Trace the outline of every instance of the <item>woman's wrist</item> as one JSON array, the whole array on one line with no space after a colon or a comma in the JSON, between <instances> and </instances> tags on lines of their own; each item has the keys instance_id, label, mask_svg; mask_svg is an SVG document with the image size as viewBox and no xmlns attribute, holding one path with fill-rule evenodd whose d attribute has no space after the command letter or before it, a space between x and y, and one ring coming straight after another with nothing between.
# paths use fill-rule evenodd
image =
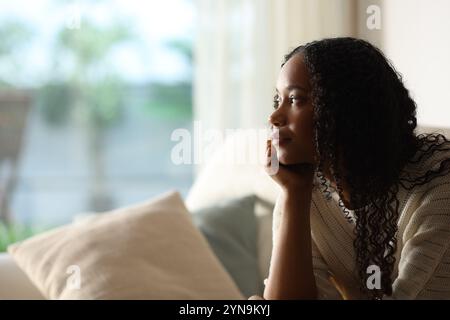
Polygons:
<instances>
[{"instance_id":1,"label":"woman's wrist","mask_svg":"<svg viewBox=\"0 0 450 320\"><path fill-rule=\"evenodd\" d=\"M283 191L286 193L294 193L308 191L313 189L315 170L314 166L308 164L296 165L296 172L295 176L282 186Z\"/></svg>"},{"instance_id":2,"label":"woman's wrist","mask_svg":"<svg viewBox=\"0 0 450 320\"><path fill-rule=\"evenodd\" d=\"M283 189L281 196L282 209L281 210L282 213L290 212L294 213L305 212L303 213L309 212L312 196L312 185L304 185L288 188ZM304 216L309 217L309 214ZM304 214L299 214L302 216ZM290 208L290 210L287 209Z\"/></svg>"},{"instance_id":3,"label":"woman's wrist","mask_svg":"<svg viewBox=\"0 0 450 320\"><path fill-rule=\"evenodd\" d=\"M299 194L310 193L311 193L314 185L313 183L313 179L312 178L310 179L306 179L299 181L294 182L296 183L291 183L287 185L282 186L282 192L286 198L287 197L298 196Z\"/></svg>"}]
</instances>

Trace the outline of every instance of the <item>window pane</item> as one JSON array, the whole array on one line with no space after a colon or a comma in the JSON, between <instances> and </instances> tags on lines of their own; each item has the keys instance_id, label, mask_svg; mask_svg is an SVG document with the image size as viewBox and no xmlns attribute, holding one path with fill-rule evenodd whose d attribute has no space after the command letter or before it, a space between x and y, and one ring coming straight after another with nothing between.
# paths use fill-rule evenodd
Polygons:
<instances>
[{"instance_id":1,"label":"window pane","mask_svg":"<svg viewBox=\"0 0 450 320\"><path fill-rule=\"evenodd\" d=\"M50 227L70 222L77 214L111 209L145 200L169 189L177 189L185 197L193 179L191 166L177 166L170 161L170 153L174 143L170 138L173 130L181 127L190 129L192 121L192 54L193 4L186 0L144 1L24 1L0 2L0 149L0 197L2 222L30 226L34 228Z\"/></svg>"}]
</instances>

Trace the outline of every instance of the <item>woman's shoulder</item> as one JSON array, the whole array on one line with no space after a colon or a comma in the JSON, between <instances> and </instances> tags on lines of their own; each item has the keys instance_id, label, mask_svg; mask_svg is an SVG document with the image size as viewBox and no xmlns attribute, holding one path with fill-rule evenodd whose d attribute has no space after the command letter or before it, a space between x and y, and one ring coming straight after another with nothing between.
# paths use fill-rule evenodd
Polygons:
<instances>
[{"instance_id":1,"label":"woman's shoulder","mask_svg":"<svg viewBox=\"0 0 450 320\"><path fill-rule=\"evenodd\" d=\"M404 173L402 179L408 178L402 181L402 189L400 193L407 197L401 202L405 205L402 211L404 215L410 218L399 219L404 222L412 220L416 224L422 223L426 220L432 219L435 226L441 226L450 224L450 142L442 145L433 152L426 153L426 149L419 150L424 153L417 153L419 161L411 164Z\"/></svg>"},{"instance_id":2,"label":"woman's shoulder","mask_svg":"<svg viewBox=\"0 0 450 320\"><path fill-rule=\"evenodd\" d=\"M450 181L450 141L437 140L423 143L412 158L407 162L400 175L400 180L404 186L411 188L413 185L417 185L416 192L422 192L433 187L434 185Z\"/></svg>"}]
</instances>

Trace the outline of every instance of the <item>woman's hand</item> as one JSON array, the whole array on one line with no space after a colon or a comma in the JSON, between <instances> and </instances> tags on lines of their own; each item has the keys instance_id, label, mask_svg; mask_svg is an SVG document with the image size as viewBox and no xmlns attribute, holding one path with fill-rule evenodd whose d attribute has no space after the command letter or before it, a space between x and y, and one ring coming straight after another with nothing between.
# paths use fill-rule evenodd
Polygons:
<instances>
[{"instance_id":1,"label":"woman's hand","mask_svg":"<svg viewBox=\"0 0 450 320\"><path fill-rule=\"evenodd\" d=\"M265 171L271 176L274 181L278 183L285 192L295 190L307 188L312 188L315 168L315 165L311 163L304 163L290 164L288 165L280 163L278 159L276 149L272 143L272 142L269 138L266 145L266 154Z\"/></svg>"}]
</instances>

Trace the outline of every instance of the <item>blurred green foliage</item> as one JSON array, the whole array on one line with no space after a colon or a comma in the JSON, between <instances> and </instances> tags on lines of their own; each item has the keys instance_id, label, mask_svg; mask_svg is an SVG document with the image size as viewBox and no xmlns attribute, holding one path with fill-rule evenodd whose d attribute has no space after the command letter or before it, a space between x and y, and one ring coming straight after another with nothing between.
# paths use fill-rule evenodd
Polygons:
<instances>
[{"instance_id":1,"label":"blurred green foliage","mask_svg":"<svg viewBox=\"0 0 450 320\"><path fill-rule=\"evenodd\" d=\"M188 119L192 117L192 84L189 82L185 82L181 83L171 84L153 83L149 85L149 96L148 101L145 105L146 113L155 118L162 119Z\"/></svg>"},{"instance_id":2,"label":"blurred green foliage","mask_svg":"<svg viewBox=\"0 0 450 320\"><path fill-rule=\"evenodd\" d=\"M53 227L46 227L34 228L28 225L18 223L10 224L6 224L0 221L0 252L5 252L10 244L12 244L26 239L35 235L35 234L43 232L52 228Z\"/></svg>"},{"instance_id":3,"label":"blurred green foliage","mask_svg":"<svg viewBox=\"0 0 450 320\"><path fill-rule=\"evenodd\" d=\"M39 98L45 120L51 125L62 125L69 117L71 110L99 131L120 122L122 113L121 109L123 101L124 82L118 73L113 70L110 59L110 55L115 46L125 41L132 39L132 35L127 26L119 23L108 26L97 26L85 19L81 21L80 28L74 29L63 27L58 33L53 54L58 62L55 66L55 77L40 90ZM62 57L63 61L59 61Z\"/></svg>"},{"instance_id":4,"label":"blurred green foliage","mask_svg":"<svg viewBox=\"0 0 450 320\"><path fill-rule=\"evenodd\" d=\"M188 39L172 39L167 41L166 42L166 46L171 49L177 52L184 57L185 61L186 60L191 66L193 62L193 51L192 42Z\"/></svg>"},{"instance_id":5,"label":"blurred green foliage","mask_svg":"<svg viewBox=\"0 0 450 320\"><path fill-rule=\"evenodd\" d=\"M7 74L0 74L0 87L11 87L11 77L17 77L17 75L24 72L21 67L21 63L17 59L16 55L19 50L24 50L25 46L27 45L33 34L29 27L19 21L2 21L0 24L0 64L2 65L7 64L10 68L10 72Z\"/></svg>"},{"instance_id":6,"label":"blurred green foliage","mask_svg":"<svg viewBox=\"0 0 450 320\"><path fill-rule=\"evenodd\" d=\"M66 101L70 101L70 90L69 86L64 83L56 82L50 82L40 88L39 96L42 102L42 110L44 117L48 123L55 124L62 124L66 122L69 115L70 110L69 105Z\"/></svg>"},{"instance_id":7,"label":"blurred green foliage","mask_svg":"<svg viewBox=\"0 0 450 320\"><path fill-rule=\"evenodd\" d=\"M30 38L32 34L31 30L22 23L18 21L3 21L0 26L0 56L9 55L15 54L16 50L20 49L23 44L24 46Z\"/></svg>"}]
</instances>

